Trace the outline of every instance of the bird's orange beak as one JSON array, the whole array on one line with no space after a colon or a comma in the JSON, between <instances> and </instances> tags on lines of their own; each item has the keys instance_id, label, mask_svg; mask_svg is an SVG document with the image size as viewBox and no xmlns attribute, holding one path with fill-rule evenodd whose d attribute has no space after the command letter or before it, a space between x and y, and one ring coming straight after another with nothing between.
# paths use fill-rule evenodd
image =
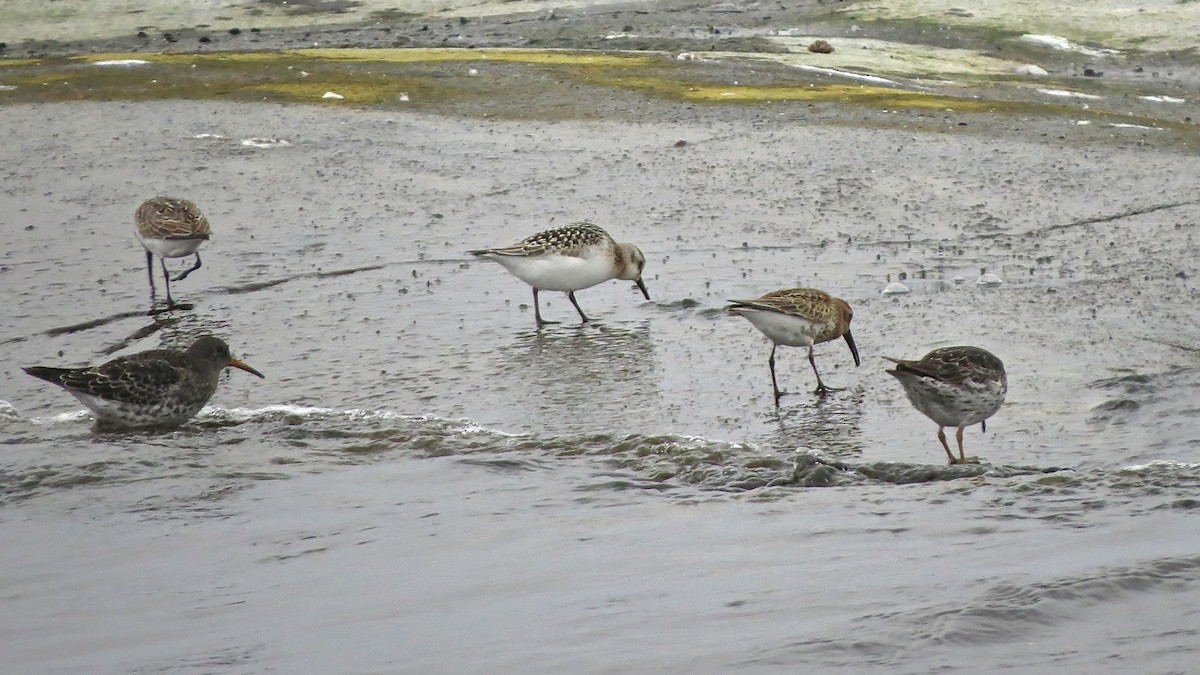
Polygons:
<instances>
[{"instance_id":1,"label":"bird's orange beak","mask_svg":"<svg viewBox=\"0 0 1200 675\"><path fill-rule=\"evenodd\" d=\"M266 379L264 375L239 359L231 357L228 365L231 367L237 368L257 376L260 378Z\"/></svg>"}]
</instances>

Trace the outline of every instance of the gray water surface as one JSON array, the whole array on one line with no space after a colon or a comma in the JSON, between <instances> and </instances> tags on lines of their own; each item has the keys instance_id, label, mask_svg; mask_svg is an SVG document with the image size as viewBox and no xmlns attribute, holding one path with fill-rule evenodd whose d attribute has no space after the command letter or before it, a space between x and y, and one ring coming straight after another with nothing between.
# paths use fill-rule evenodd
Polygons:
<instances>
[{"instance_id":1,"label":"gray water surface","mask_svg":"<svg viewBox=\"0 0 1200 675\"><path fill-rule=\"evenodd\" d=\"M12 672L456 672L888 670L1186 672L1197 659L1200 595L1195 493L1199 482L1196 158L1138 146L1136 135L1083 145L1034 132L1026 139L819 126L767 114L738 124L687 106L663 122L500 122L359 110L196 102L12 105L0 113L21 139L0 146L0 300L3 304L0 435L0 643ZM217 333L267 380L229 372L206 411L177 431L96 434L75 399L19 371L21 365L81 365L164 345L182 345L201 332ZM583 327L562 294L543 293L543 313L563 324L534 331L530 289L498 267L463 254L586 217L646 251L650 303L628 282L610 282L577 294L594 323ZM981 464L946 468L934 425L911 408L880 356L919 356L932 347L964 343L987 347L1007 363L1010 398L984 432L968 429L965 447ZM790 286L818 286L848 300L863 364L857 369L842 342L816 348L823 379L843 390L819 401L803 350L780 348L780 386L795 393L772 406L767 341L723 303ZM143 198L162 193L190 197L206 211L215 230L201 269L172 289L195 309L150 317L144 257L132 235L132 212ZM903 272L911 294L880 295ZM974 283L983 268L1005 279L999 288ZM264 148L241 145L250 137L287 140Z\"/></svg>"}]
</instances>

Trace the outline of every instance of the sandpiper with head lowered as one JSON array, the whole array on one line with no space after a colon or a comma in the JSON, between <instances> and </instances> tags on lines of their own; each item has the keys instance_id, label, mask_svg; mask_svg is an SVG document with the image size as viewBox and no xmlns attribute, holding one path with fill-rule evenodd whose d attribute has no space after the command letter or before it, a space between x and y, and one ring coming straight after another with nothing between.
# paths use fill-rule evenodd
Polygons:
<instances>
[{"instance_id":1,"label":"sandpiper with head lowered","mask_svg":"<svg viewBox=\"0 0 1200 675\"><path fill-rule=\"evenodd\" d=\"M859 355L850 330L853 311L843 299L833 297L824 291L808 288L794 288L774 291L753 300L731 300L727 310L746 318L773 343L769 363L776 406L783 394L778 387L775 369L775 352L778 345L808 347L808 358L817 378L816 394L822 396L829 391L821 379L816 367L812 348L815 344L843 337L848 345L856 366L860 365Z\"/></svg>"},{"instance_id":2,"label":"sandpiper with head lowered","mask_svg":"<svg viewBox=\"0 0 1200 675\"><path fill-rule=\"evenodd\" d=\"M889 357L884 358L897 364L896 369L886 371L898 379L913 406L939 425L937 436L948 456L950 464L967 462L963 449L963 428L979 423L986 432L986 420L998 411L1005 399L1007 388L1007 377L1003 364L999 358L984 349L970 346L955 346L934 349L918 360L906 360ZM946 426L957 427L958 458L950 451L944 431Z\"/></svg>"},{"instance_id":3,"label":"sandpiper with head lowered","mask_svg":"<svg viewBox=\"0 0 1200 675\"><path fill-rule=\"evenodd\" d=\"M160 196L145 200L135 212L135 232L138 239L146 250L146 255L152 302L155 294L153 259L155 255L159 257L166 286L167 308L176 307L169 288L171 281L180 281L202 266L198 250L201 244L210 238L211 232L208 220L194 203L185 199ZM196 256L194 266L172 278L167 268L165 259L186 257L190 255Z\"/></svg>"},{"instance_id":4,"label":"sandpiper with head lowered","mask_svg":"<svg viewBox=\"0 0 1200 675\"><path fill-rule=\"evenodd\" d=\"M590 321L577 302L574 293L611 279L634 281L646 299L650 297L642 278L646 258L636 246L626 243L618 243L603 229L590 223L582 222L573 225L539 232L512 246L468 251L473 255L498 262L514 275L531 286L533 291L536 324L539 328L545 324L558 323L541 318L538 298L539 290L564 291L584 322Z\"/></svg>"},{"instance_id":5,"label":"sandpiper with head lowered","mask_svg":"<svg viewBox=\"0 0 1200 675\"><path fill-rule=\"evenodd\" d=\"M195 415L215 392L220 372L226 367L238 368L262 378L263 374L231 355L227 344L214 336L201 336L184 351L161 349L145 351L115 359L98 366L69 369L37 366L23 368L28 374L60 386L79 400L92 412L99 427L137 427L170 426L181 424Z\"/></svg>"}]
</instances>

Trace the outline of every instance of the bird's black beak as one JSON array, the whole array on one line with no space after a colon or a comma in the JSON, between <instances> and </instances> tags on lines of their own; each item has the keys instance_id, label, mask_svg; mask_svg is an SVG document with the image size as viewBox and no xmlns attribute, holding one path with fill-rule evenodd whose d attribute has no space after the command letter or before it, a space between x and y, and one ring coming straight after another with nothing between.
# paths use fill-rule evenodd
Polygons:
<instances>
[{"instance_id":1,"label":"bird's black beak","mask_svg":"<svg viewBox=\"0 0 1200 675\"><path fill-rule=\"evenodd\" d=\"M650 300L650 296L646 287L640 276L635 282L637 286L643 294L646 300Z\"/></svg>"},{"instance_id":2,"label":"bird's black beak","mask_svg":"<svg viewBox=\"0 0 1200 675\"><path fill-rule=\"evenodd\" d=\"M854 359L856 367L860 365L860 359L855 342L849 329L848 328L844 334L844 338L849 347Z\"/></svg>"}]
</instances>

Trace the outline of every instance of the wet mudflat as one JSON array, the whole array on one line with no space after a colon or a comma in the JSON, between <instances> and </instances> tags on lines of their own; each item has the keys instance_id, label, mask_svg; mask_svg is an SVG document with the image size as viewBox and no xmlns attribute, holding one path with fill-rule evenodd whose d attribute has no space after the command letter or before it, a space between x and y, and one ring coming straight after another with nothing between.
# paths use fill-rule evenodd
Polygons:
<instances>
[{"instance_id":1,"label":"wet mudflat","mask_svg":"<svg viewBox=\"0 0 1200 675\"><path fill-rule=\"evenodd\" d=\"M0 148L3 307L0 439L0 581L7 590L0 635L9 662L24 672L116 672L713 670L735 667L764 672L815 666L925 673L939 667L1183 671L1196 659L1195 487L1200 480L1196 225L1200 211L1194 150L1164 147L1153 130L1076 124L1072 119L968 116L938 132L900 112L856 112L855 123L815 124L794 107L717 108L650 101L631 121L505 121L396 111L200 101L7 105L3 126L22 131ZM95 435L74 399L19 372L21 364L78 365L141 349L185 343L198 332L216 332L269 379L227 376L207 410L179 431ZM565 323L535 331L529 287L463 252L587 217L647 253L648 303L629 282L611 282L577 294L594 323L583 327L563 295L544 292L542 313ZM1009 403L965 446L982 464L946 468L933 424L912 409L880 359L962 342L988 348L1007 363ZM863 365L856 369L842 342L817 347L823 378L843 390L819 401L803 350L780 348L781 408L772 405L765 338L722 305L788 286L818 286L850 302ZM159 192L189 197L205 210L215 230L201 269L172 290L195 309L150 317L143 255L132 235L132 209ZM985 269L1004 280L998 287L975 283ZM880 294L902 275L909 294Z\"/></svg>"}]
</instances>

